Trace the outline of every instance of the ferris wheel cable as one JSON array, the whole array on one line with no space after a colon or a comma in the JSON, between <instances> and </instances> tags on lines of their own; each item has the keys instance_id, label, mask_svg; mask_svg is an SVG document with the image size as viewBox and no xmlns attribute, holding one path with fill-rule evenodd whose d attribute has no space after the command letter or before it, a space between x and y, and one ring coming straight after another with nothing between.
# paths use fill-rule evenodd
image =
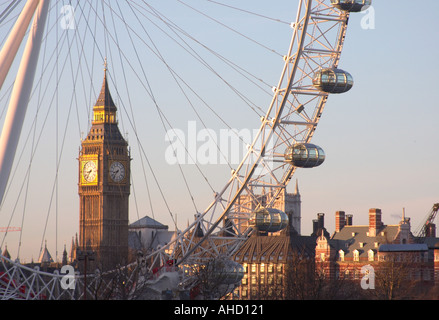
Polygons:
<instances>
[{"instance_id":1,"label":"ferris wheel cable","mask_svg":"<svg viewBox=\"0 0 439 320\"><path fill-rule=\"evenodd\" d=\"M10 22L12 21L16 21L19 15L17 15L12 17L11 16L10 20L6 21L4 26L1 26L1 28L7 28L7 30L3 31L2 34L4 34L4 35L0 42L0 45L2 48L5 43L14 26L13 24L9 25Z\"/></svg>"},{"instance_id":2,"label":"ferris wheel cable","mask_svg":"<svg viewBox=\"0 0 439 320\"><path fill-rule=\"evenodd\" d=\"M168 68L172 74L172 75L180 88L182 88L181 85L180 85L175 77L175 72L170 68L168 64L166 64ZM155 46L157 54L161 57L160 58L164 60L162 56L158 50L159 49ZM125 20L122 16L122 21L126 21ZM149 34L146 31L145 29L145 33ZM132 39L131 35L130 38L131 39ZM202 175L206 178L204 175L204 174ZM152 39L151 41L153 42ZM170 126L169 122L168 123ZM166 63L165 61L164 63ZM149 38L149 35L148 36Z\"/></svg>"},{"instance_id":3,"label":"ferris wheel cable","mask_svg":"<svg viewBox=\"0 0 439 320\"><path fill-rule=\"evenodd\" d=\"M172 74L173 72L173 76L176 76L183 83L184 83L187 88L202 102L204 106L208 108L215 116L217 118L225 125L228 127L226 128L232 129L228 123L200 96L185 80L174 71L171 69ZM236 134L237 138L241 140L242 142L247 143L241 139L243 138L238 135L232 130L233 133ZM259 114L254 108L249 105L249 106L255 113L259 115ZM262 111L260 108L255 105L253 106L255 106ZM165 22L164 23L168 25L168 24L169 23Z\"/></svg>"},{"instance_id":4,"label":"ferris wheel cable","mask_svg":"<svg viewBox=\"0 0 439 320\"><path fill-rule=\"evenodd\" d=\"M81 36L76 28L75 31L76 46L79 50L78 55L84 63L86 68L88 79L89 86L87 95L85 86L87 83L84 79L83 68L79 68L81 72L83 87L84 97L89 97L85 99L88 102L84 104L85 112L87 115L88 120L87 123L87 129L90 130L91 126L92 103L94 102L92 97L97 97L98 93L93 83L93 72L95 64L95 48L97 47L97 43L93 41L92 50L91 67L89 64L88 60L85 55L87 45L86 44L87 33L88 29L85 27L84 32ZM88 12L88 16L77 3L81 10L80 20L79 18L78 24L80 24L82 19L87 23L91 20L90 16L92 12L91 7ZM80 121L78 115L78 125L79 131L81 127ZM97 23L95 20L95 29L94 34L96 34L96 27Z\"/></svg>"},{"instance_id":5,"label":"ferris wheel cable","mask_svg":"<svg viewBox=\"0 0 439 320\"><path fill-rule=\"evenodd\" d=\"M202 124L205 129L207 129L205 122L201 117L199 113L194 106L194 105L187 94L183 88L176 75L172 68L167 64L165 65L168 69L175 82L184 96L186 100L195 114ZM224 159L229 168L232 169L231 165L222 151L220 147L217 143L215 143L218 151L220 154ZM156 45L154 43L146 30L144 30L153 44L157 52L163 60L165 60L164 59ZM137 18L138 20L138 18L134 11L133 12ZM208 131L210 136L212 136L211 135L210 131ZM196 207L196 212L198 212L198 210ZM187 153L189 152L186 149ZM180 165L180 169L181 171L181 167ZM186 184L186 180L185 178L185 182ZM193 198L192 194L191 197Z\"/></svg>"},{"instance_id":6,"label":"ferris wheel cable","mask_svg":"<svg viewBox=\"0 0 439 320\"><path fill-rule=\"evenodd\" d=\"M200 61L200 58L197 58L200 56L196 57L194 57L207 67L213 72L229 86L232 90L237 90L232 87L219 75L214 70L210 68L210 66L203 61ZM159 28L168 36L176 42L177 42L179 46L183 47L184 50L189 51L185 48L173 38L169 36L169 34L159 27L147 17L145 17L149 20ZM254 108L248 104L247 105L254 111L258 114ZM238 95L239 97L240 93L239 92L235 91ZM169 23L165 22L168 26L169 28ZM180 76L179 78L184 82L184 81ZM192 92L194 92L194 90L193 90L189 87ZM189 52L192 56L194 56L193 54ZM180 35L179 38L181 39ZM212 110L211 108L208 109ZM176 32L174 31L173 31L174 33ZM148 6L150 7L149 4ZM161 17L160 19L162 20Z\"/></svg>"},{"instance_id":7,"label":"ferris wheel cable","mask_svg":"<svg viewBox=\"0 0 439 320\"><path fill-rule=\"evenodd\" d=\"M186 260L189 255L193 254L216 228L226 215L234 204L244 189L247 188L247 184L254 172L262 154L265 150L266 146L266 142L265 141L261 147L261 152L256 160L253 165L249 166L250 171L247 172L245 177L238 187L238 191L234 195L229 201L226 208L220 216L216 221L210 228L206 233L202 239L189 250L179 262L180 264ZM296 35L299 42L299 46L298 51L296 57L300 57L300 49L302 48L305 38L304 32L297 34L298 29L296 29L290 45L290 52L293 47ZM309 14L311 7L311 0L307 5L305 9L305 18L303 22L303 30L307 29ZM288 94L287 91L279 106L276 110L276 119L278 119L286 103L286 98ZM293 80L296 69L293 69L291 74L287 82L288 82L287 88L290 88ZM266 114L270 114L274 106L274 98L272 103ZM269 131L269 136L273 132L274 128L277 124L273 121L273 127L271 131ZM238 173L243 165L244 160L237 170ZM260 130L260 134L264 127L264 123ZM286 68L284 68L285 73ZM237 178L237 175L234 176ZM299 18L299 12L298 15Z\"/></svg>"},{"instance_id":8,"label":"ferris wheel cable","mask_svg":"<svg viewBox=\"0 0 439 320\"><path fill-rule=\"evenodd\" d=\"M177 164L179 165L180 174L181 172L187 191L188 191L194 207L196 211L198 211L192 192L189 187L187 180L181 167L181 164ZM140 63L140 58L133 42L130 33L130 39L131 41L137 57ZM143 66L142 69L146 80L147 78L146 74L144 71ZM149 85L149 82L147 79L148 83L147 81L149 87L151 92L153 91ZM120 52L120 48L117 44L117 48L119 49ZM156 49L160 56L161 56L157 48ZM156 104L154 96L153 99ZM136 122L133 120L135 119L134 117L132 122ZM116 40L117 42L117 37ZM110 51L111 53L111 48Z\"/></svg>"},{"instance_id":9,"label":"ferris wheel cable","mask_svg":"<svg viewBox=\"0 0 439 320\"><path fill-rule=\"evenodd\" d=\"M37 126L36 126L38 114L38 109L34 119L35 125L33 128L31 147L32 153L31 151L30 157L27 177L26 182L26 187L24 199L24 203L22 213L19 240L17 252L17 259L19 260L20 256L20 252L22 244L22 239L24 228L24 224L27 210L27 203L29 192L29 187L31 178L33 159L33 150L35 150L36 136L37 130L36 132ZM47 47L47 42L45 42L42 54L41 62L43 65L45 64ZM39 105L41 104L41 93L42 87L40 82L37 100ZM47 20L47 25L50 26L50 15L48 15ZM56 59L58 60L58 55Z\"/></svg>"},{"instance_id":10,"label":"ferris wheel cable","mask_svg":"<svg viewBox=\"0 0 439 320\"><path fill-rule=\"evenodd\" d=\"M176 43L193 57L203 65L221 80L242 100L252 109L260 118L261 114L255 109L259 109L261 112L265 112L247 97L243 93L238 90L227 81L203 59L201 57L194 49L177 34L173 28L171 29L182 41L187 47L183 45L168 33L155 23L148 17L141 13L142 15L152 23L167 36ZM155 52L150 47L136 31L129 27L132 31L138 38L142 42L157 56L157 53ZM162 21L169 27L171 26L162 19L158 18ZM160 58L159 59L166 65L167 65L166 61ZM147 6L155 10L148 3ZM120 20L125 23L127 22L122 19ZM140 21L138 22L142 25Z\"/></svg>"},{"instance_id":11,"label":"ferris wheel cable","mask_svg":"<svg viewBox=\"0 0 439 320\"><path fill-rule=\"evenodd\" d=\"M249 14L260 17L277 22L278 22L289 25L292 23L288 22L287 22L280 19L270 17L243 9L229 5L224 4L216 1L210 0L206 0L206 1L222 6L226 7Z\"/></svg>"},{"instance_id":12,"label":"ferris wheel cable","mask_svg":"<svg viewBox=\"0 0 439 320\"><path fill-rule=\"evenodd\" d=\"M140 160L143 174L146 187L147 196L152 218L155 219L155 213L149 188L149 184L148 180L146 176L146 170L143 157L141 155ZM135 119L134 114L133 106L131 101L131 97L126 75L125 68L122 68L122 72L126 91L127 91L127 97L132 119ZM134 175L131 175L131 179L132 183L131 184L133 189L134 201L136 209L137 217L138 221L140 219L140 215L138 206L136 193L134 179ZM111 18L115 32L116 41L119 42L115 20L113 14L111 14ZM122 60L121 55L119 55L119 64L124 65ZM136 123L137 122L133 121L134 130L137 132ZM118 1L116 3L120 11L121 11Z\"/></svg>"},{"instance_id":13,"label":"ferris wheel cable","mask_svg":"<svg viewBox=\"0 0 439 320\"><path fill-rule=\"evenodd\" d=\"M57 188L59 176L59 170L64 149L67 133L68 125L70 122L70 118L75 99L73 97L70 100L70 104L64 128L64 132L63 137L61 144L61 149L59 153L56 158L55 174L54 181L52 187L51 195L47 212L46 218L46 222L44 228L40 250L41 254L43 246L43 241L45 241L45 237L53 200L55 197L55 202L58 195L57 192ZM70 64L70 70L74 70L73 67L72 57L69 49L69 53L66 57L65 62L63 66L63 71L67 65L67 56ZM75 96L75 91L77 80L79 73L77 68L76 75L70 73L73 79L72 80L74 90L73 91L72 96ZM67 32L66 34L67 42L70 48L73 46L73 39L71 42ZM55 65L57 80L60 76L58 72L58 61L56 61ZM54 96L55 103L57 106L57 94L58 90L55 90Z\"/></svg>"},{"instance_id":14,"label":"ferris wheel cable","mask_svg":"<svg viewBox=\"0 0 439 320\"><path fill-rule=\"evenodd\" d=\"M12 0L8 6L0 13L0 23L2 23L5 17L7 17L21 1L22 0Z\"/></svg>"},{"instance_id":15,"label":"ferris wheel cable","mask_svg":"<svg viewBox=\"0 0 439 320\"><path fill-rule=\"evenodd\" d=\"M0 115L0 119L4 119L3 118L8 107L9 95L11 94L14 84L14 82L12 82L7 89L3 89L4 91L4 95L0 98L0 102L4 102L4 104L1 110Z\"/></svg>"},{"instance_id":16,"label":"ferris wheel cable","mask_svg":"<svg viewBox=\"0 0 439 320\"><path fill-rule=\"evenodd\" d=\"M144 149L136 132L135 131L135 135L142 152L147 162L149 168L155 181L160 193L163 200L175 225L175 219L173 214L167 201L156 175L148 158ZM136 71L133 67L130 62L120 49L118 43L115 43L119 50L119 51L126 61L132 70L140 80L140 79ZM141 83L145 90L150 96L154 103L154 98L151 92L147 89L142 80ZM134 127L132 119L128 118L130 123L131 127ZM161 111L157 104L159 114L161 117ZM91 28L90 27L87 20L86 22L87 28ZM126 109L123 103L122 104L126 113L128 114ZM97 43L95 38L93 38L95 44ZM99 48L96 44L96 46L99 52L100 52ZM96 15L97 19L101 19ZM147 78L146 80L147 84L148 82ZM113 38L112 36L112 40L114 40ZM117 86L116 89L117 92Z\"/></svg>"},{"instance_id":17,"label":"ferris wheel cable","mask_svg":"<svg viewBox=\"0 0 439 320\"><path fill-rule=\"evenodd\" d=\"M49 112L48 112L46 116L46 118L42 127L42 129L38 139L37 144L38 144L42 135L43 130L45 126L43 125L46 123ZM32 149L31 156L32 160L36 151L36 147ZM39 91L39 95L41 95L41 83L42 85L41 78L40 78L38 87L40 88ZM52 105L53 102L56 96L56 92L55 92L52 97L52 101L50 105ZM37 109L38 110L40 109L42 99L41 97L41 101L39 98L39 105ZM52 77L56 69L55 65L52 70L52 73L51 75ZM60 161L58 161L57 170L58 171L59 169L59 165ZM64 64L65 67L67 61L67 57ZM48 86L46 86L46 90L44 91L47 91ZM64 135L63 142L65 139L65 133ZM57 172L56 178L54 179L57 179L58 172ZM72 83L76 83L75 79ZM43 67L43 69L47 69L44 66ZM35 119L34 121L34 125L36 123ZM34 126L34 131L36 128L36 126ZM56 51L57 50L52 51L55 53ZM45 57L45 52L43 56L44 57ZM71 61L71 55L70 57L69 55L70 59ZM51 203L52 201L54 199L51 199ZM25 148L26 147L24 147L23 152ZM57 47L59 44L58 42ZM50 107L49 110L47 111L50 111ZM38 114L38 112L37 113L36 117ZM21 155L20 158L18 159L21 159ZM63 145L64 147L64 142ZM18 170L18 165L17 168ZM44 62L44 58L43 59Z\"/></svg>"},{"instance_id":18,"label":"ferris wheel cable","mask_svg":"<svg viewBox=\"0 0 439 320\"><path fill-rule=\"evenodd\" d=\"M181 0L175 0L177 1L191 9L196 12L219 24L235 33L248 40L264 48L270 52L271 52L281 57L283 57L283 55L282 55L275 50L270 48L255 40L232 28L212 17L189 5Z\"/></svg>"},{"instance_id":19,"label":"ferris wheel cable","mask_svg":"<svg viewBox=\"0 0 439 320\"><path fill-rule=\"evenodd\" d=\"M246 70L242 67L233 62L214 50L211 49L207 46L180 27L149 4L143 1L148 8L150 8L152 12L147 11L144 7L140 7L138 11L142 10L152 14L158 18L161 21L179 37L178 33L182 34L204 48L228 65L237 72L246 78L257 86L262 90L271 96L272 95L271 90L272 86L259 77ZM246 74L270 88L270 92L266 91L252 80L243 74ZM145 15L141 13L144 17L148 19Z\"/></svg>"},{"instance_id":20,"label":"ferris wheel cable","mask_svg":"<svg viewBox=\"0 0 439 320\"><path fill-rule=\"evenodd\" d=\"M9 183L8 186L6 193L10 190L11 183L14 179L15 174L18 172L19 166L18 166L21 161L23 155L26 148L27 142L29 139L29 135L31 131L29 131L29 133L26 139L25 138L25 143L22 151L16 162L17 162L15 170L13 171L12 178ZM36 81L36 86L38 86L38 84L41 84L42 77ZM36 91L35 90L31 93L30 100L34 96ZM37 113L40 108L41 104L39 104L37 108ZM35 119L31 127L35 125L36 127L36 122ZM38 141L40 140L42 134L42 130L41 132ZM44 123L46 123L48 115L47 113L46 118ZM53 68L51 76L53 76L54 69ZM46 88L45 92L47 91L48 87L46 84ZM53 51L52 56L56 53L54 52ZM2 201L2 205L3 207L3 203ZM34 152L35 154L35 149ZM33 154L32 157L33 159Z\"/></svg>"}]
</instances>

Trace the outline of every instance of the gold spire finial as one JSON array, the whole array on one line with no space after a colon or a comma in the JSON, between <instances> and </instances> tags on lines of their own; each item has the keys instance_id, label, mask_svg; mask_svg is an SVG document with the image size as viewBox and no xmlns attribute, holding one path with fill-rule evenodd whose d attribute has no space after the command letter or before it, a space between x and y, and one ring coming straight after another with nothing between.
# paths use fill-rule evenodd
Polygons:
<instances>
[{"instance_id":1,"label":"gold spire finial","mask_svg":"<svg viewBox=\"0 0 439 320\"><path fill-rule=\"evenodd\" d=\"M107 69L107 57L105 57L104 62L104 70L106 73Z\"/></svg>"}]
</instances>

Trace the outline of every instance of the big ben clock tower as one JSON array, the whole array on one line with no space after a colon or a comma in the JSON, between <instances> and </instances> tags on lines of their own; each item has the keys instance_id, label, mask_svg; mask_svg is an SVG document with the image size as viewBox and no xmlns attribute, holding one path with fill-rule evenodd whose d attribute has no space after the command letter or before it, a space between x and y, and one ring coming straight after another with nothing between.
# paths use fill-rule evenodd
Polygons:
<instances>
[{"instance_id":1,"label":"big ben clock tower","mask_svg":"<svg viewBox=\"0 0 439 320\"><path fill-rule=\"evenodd\" d=\"M119 131L116 115L117 109L112 99L108 86L105 66L105 73L101 91L93 111L92 125L86 139L82 141L79 157L79 182L80 214L80 250L94 252L94 261L88 264L89 268L99 268L103 270L109 270L119 264L127 263L128 253L128 221L130 185L130 157L127 143Z\"/></svg>"}]
</instances>

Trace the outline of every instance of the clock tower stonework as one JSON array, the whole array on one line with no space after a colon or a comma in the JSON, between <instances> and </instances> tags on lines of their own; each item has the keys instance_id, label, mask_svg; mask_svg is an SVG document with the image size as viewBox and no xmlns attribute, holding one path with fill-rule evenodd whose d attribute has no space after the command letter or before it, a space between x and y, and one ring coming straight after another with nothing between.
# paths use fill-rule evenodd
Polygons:
<instances>
[{"instance_id":1,"label":"clock tower stonework","mask_svg":"<svg viewBox=\"0 0 439 320\"><path fill-rule=\"evenodd\" d=\"M119 131L116 115L117 109L114 103L109 90L105 71L104 79L101 91L93 111L92 126L86 138L82 141L79 157L79 177L78 190L80 201L80 228L79 249L83 252L93 253L94 259L88 259L87 266L88 271L98 268L104 271L112 269L119 264L124 266L128 261L128 233L130 182L130 159L128 144Z\"/></svg>"}]
</instances>

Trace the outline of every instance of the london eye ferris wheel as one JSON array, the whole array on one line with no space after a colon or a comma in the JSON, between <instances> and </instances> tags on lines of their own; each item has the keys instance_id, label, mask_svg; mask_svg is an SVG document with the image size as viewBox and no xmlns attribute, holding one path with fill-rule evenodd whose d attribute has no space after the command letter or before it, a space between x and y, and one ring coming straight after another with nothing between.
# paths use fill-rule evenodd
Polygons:
<instances>
[{"instance_id":1,"label":"london eye ferris wheel","mask_svg":"<svg viewBox=\"0 0 439 320\"><path fill-rule=\"evenodd\" d=\"M69 2L67 6L63 1L30 0L10 2L1 6L0 24L5 36L2 40L0 83L2 103L8 109L1 139L2 224L30 219L29 215L7 206L7 196L16 204L18 197L30 202L27 193L32 177L45 174L35 168L39 153L46 155L51 152L45 142L44 128L48 119L55 118L52 134L56 148L54 166L55 176L46 190L50 197L47 213L41 217L43 238L47 237L48 221L55 216L56 226L61 215L52 207L60 207L57 196L62 184L59 178L68 143L66 139L70 125L79 137L90 122L90 109L96 94L98 80L94 76L105 61L120 115L120 124L129 134L133 151L138 153L139 171L134 176L136 206L145 198L151 212L167 212L176 232L171 241L148 252L143 261L149 261L144 271L146 275L158 266L165 266L172 260L179 271L179 286L186 288L194 284L192 269L219 256L229 258L254 231L276 232L288 225L288 215L275 208L276 199L283 195L297 168L315 168L325 161L324 149L311 141L330 95L348 92L354 84L352 75L342 69L340 62L350 14L361 11L371 4L371 0L299 0L295 21L290 23L256 11L221 2L206 0L195 3L177 0L181 14L163 13L167 4L142 1L103 1ZM238 136L245 148L238 162L226 160L221 169L206 170L191 158L189 141L184 147L190 167L178 163L167 177L160 178L158 172L164 151L150 143L158 133L174 134L174 128L183 125L189 112L210 135L209 128L225 126L230 129L242 125L257 128L249 139ZM59 273L51 274L24 266L18 261L2 256L2 274L0 278L1 298L50 299L81 298L81 292L59 290L63 278ZM250 24L254 18L276 23L289 33L289 45L283 53L248 35L255 26ZM268 54L273 55L281 70L277 83L265 81L248 68L264 69L265 61L254 61ZM187 199L193 220L184 227L179 227L177 222L178 212L172 205L183 193ZM250 64L234 60L233 50L239 50L240 42L247 42L264 52L258 57L255 51ZM229 20L219 18L224 12L248 19L248 29L237 30ZM233 38L232 45L203 29L206 22L222 29ZM184 26L184 12L192 12L193 24ZM206 73L194 75L192 62L196 64ZM31 159L22 170L15 164L27 158ZM159 40L173 45L173 50L164 50ZM95 285L99 275L89 276L88 285ZM21 181L18 193L13 193L13 181ZM35 118L25 123L26 108ZM164 96L157 94L157 86L166 87ZM24 54L20 64L13 61L18 53ZM215 145L221 157L226 157L219 143ZM259 94L247 93L250 87L257 87ZM227 57L219 48L230 45ZM206 193L214 198L205 204ZM141 195L137 183L146 187ZM235 264L231 269L233 273L240 273ZM27 45L21 45L28 32ZM200 190L195 188L202 183L206 186ZM20 233L18 251L22 250ZM31 175L31 168L39 172ZM161 202L161 209L153 208ZM131 267L141 268L137 262ZM181 185L175 182L178 175Z\"/></svg>"}]
</instances>

